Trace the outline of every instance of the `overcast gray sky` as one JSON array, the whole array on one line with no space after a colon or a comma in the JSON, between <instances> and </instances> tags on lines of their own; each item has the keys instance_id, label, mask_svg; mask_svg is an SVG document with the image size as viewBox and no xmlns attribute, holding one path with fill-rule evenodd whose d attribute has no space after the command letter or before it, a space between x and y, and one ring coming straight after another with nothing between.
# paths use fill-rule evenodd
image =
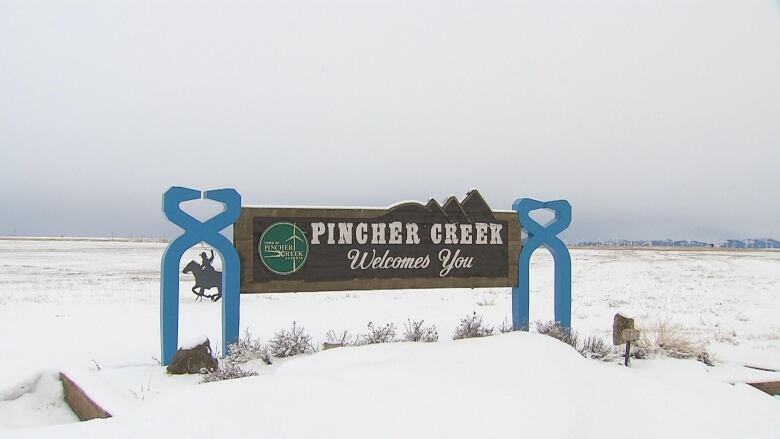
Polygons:
<instances>
[{"instance_id":1,"label":"overcast gray sky","mask_svg":"<svg viewBox=\"0 0 780 439\"><path fill-rule=\"evenodd\" d=\"M780 237L780 3L776 0L672 0L398 1L70 1L0 0L0 235L174 235L160 212L161 194L172 184L203 188L236 187L247 204L386 205L402 200L463 196L472 186L479 189L494 209L508 209L515 198L570 199L575 215L567 239Z\"/></svg>"}]
</instances>

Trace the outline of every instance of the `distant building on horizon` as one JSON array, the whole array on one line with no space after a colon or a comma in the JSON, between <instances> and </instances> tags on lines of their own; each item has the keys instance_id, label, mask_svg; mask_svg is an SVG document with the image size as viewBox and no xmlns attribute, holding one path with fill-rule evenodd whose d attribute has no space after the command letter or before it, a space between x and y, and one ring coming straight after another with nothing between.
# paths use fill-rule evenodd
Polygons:
<instances>
[{"instance_id":1,"label":"distant building on horizon","mask_svg":"<svg viewBox=\"0 0 780 439\"><path fill-rule=\"evenodd\" d=\"M713 248L757 249L780 249L780 241L769 238L757 238L744 240L728 239L722 242L713 243L695 240L674 240L670 239L660 240L631 240L617 239L590 241L582 241L573 244L576 246L593 246L597 247L601 246L636 247L654 247Z\"/></svg>"}]
</instances>

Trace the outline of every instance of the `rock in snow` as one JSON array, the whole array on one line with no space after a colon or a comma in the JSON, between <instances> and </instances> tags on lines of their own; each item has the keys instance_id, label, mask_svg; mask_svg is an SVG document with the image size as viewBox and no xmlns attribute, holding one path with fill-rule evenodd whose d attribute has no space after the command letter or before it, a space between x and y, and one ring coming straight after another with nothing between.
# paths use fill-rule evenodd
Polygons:
<instances>
[{"instance_id":1,"label":"rock in snow","mask_svg":"<svg viewBox=\"0 0 780 439\"><path fill-rule=\"evenodd\" d=\"M218 366L217 359L213 356L209 341L207 338L204 342L189 349L180 349L175 353L170 365L166 368L168 372L175 375L180 374L198 374L202 369L211 370L215 370Z\"/></svg>"}]
</instances>

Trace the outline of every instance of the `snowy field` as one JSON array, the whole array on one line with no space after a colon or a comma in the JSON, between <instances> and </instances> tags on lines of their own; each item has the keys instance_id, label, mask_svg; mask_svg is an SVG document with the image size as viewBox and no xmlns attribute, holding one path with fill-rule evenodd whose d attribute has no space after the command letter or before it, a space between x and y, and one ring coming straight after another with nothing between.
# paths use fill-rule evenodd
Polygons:
<instances>
[{"instance_id":1,"label":"snowy field","mask_svg":"<svg viewBox=\"0 0 780 439\"><path fill-rule=\"evenodd\" d=\"M367 322L395 324L401 332L407 319L422 319L439 327L440 341L434 345L409 343L338 349L276 362L258 370L261 376L229 382L195 385L198 377L168 377L155 361L159 356L159 265L165 244L112 241L0 240L0 427L0 433L29 437L135 437L153 434L167 420L187 435L240 434L246 426L228 419L261 417L254 428L272 438L312 435L331 437L488 437L508 434L509 429L553 437L617 437L626 432L632 437L733 437L780 437L780 398L773 398L735 381L780 376L742 367L747 365L780 371L780 252L609 250L573 249L573 327L581 333L611 340L611 320L618 310L635 316L639 325L660 322L679 323L690 338L706 343L716 362L713 368L692 360L636 360L632 369L585 359L560 342L537 334L515 333L476 340L450 341L459 319L474 312L496 327L510 317L510 289L430 290L241 295L241 326L264 340L296 321L320 344L328 330L365 332ZM54 370L90 371L127 400L115 401L117 414L112 420L81 423L65 408ZM180 330L182 341L206 334L214 344L220 340L220 303L195 302L190 278L182 275ZM552 320L552 258L541 250L532 259L531 320ZM181 260L198 259L199 247Z\"/></svg>"}]
</instances>

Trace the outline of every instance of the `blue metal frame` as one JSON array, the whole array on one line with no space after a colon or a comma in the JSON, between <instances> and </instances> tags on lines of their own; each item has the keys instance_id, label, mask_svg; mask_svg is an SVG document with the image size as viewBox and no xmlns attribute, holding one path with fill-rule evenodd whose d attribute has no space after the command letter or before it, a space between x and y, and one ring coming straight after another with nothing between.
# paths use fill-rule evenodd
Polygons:
<instances>
[{"instance_id":1,"label":"blue metal frame","mask_svg":"<svg viewBox=\"0 0 780 439\"><path fill-rule=\"evenodd\" d=\"M571 328L571 260L569 252L566 246L557 236L571 224L571 206L567 200L560 200L545 202L526 198L516 200L512 209L518 212L521 226L528 234L527 239L522 247L519 258L519 285L512 288L512 314L513 330L528 330L529 322L529 269L531 256L536 249L543 246L552 254L554 261L554 311L555 321L565 328ZM550 222L543 225L530 218L530 212L539 209L547 209L553 211L556 217Z\"/></svg>"},{"instance_id":2,"label":"blue metal frame","mask_svg":"<svg viewBox=\"0 0 780 439\"><path fill-rule=\"evenodd\" d=\"M239 218L241 207L241 197L235 189L223 189L204 191L181 187L171 187L163 196L163 212L169 220L183 229L185 233L169 244L162 257L161 282L161 355L163 365L169 365L178 348L179 284L179 267L181 258L185 251L201 242L205 242L215 248L220 255L223 263L222 284L222 350L223 356L228 354L228 346L238 340L239 335L240 291L240 261L236 250L232 243L219 232L232 224ZM221 202L224 206L224 211L203 223L181 210L180 203L202 198Z\"/></svg>"}]
</instances>

